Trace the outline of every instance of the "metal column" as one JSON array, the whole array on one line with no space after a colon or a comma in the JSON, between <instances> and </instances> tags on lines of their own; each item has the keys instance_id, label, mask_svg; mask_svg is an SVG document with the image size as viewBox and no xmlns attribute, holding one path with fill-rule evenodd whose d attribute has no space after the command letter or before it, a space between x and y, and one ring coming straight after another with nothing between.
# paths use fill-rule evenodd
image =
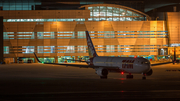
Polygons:
<instances>
[{"instance_id":1,"label":"metal column","mask_svg":"<svg viewBox=\"0 0 180 101\"><path fill-rule=\"evenodd\" d=\"M4 17L0 16L0 62L3 62L3 56L4 52L2 51L4 51L3 44L3 18Z\"/></svg>"}]
</instances>

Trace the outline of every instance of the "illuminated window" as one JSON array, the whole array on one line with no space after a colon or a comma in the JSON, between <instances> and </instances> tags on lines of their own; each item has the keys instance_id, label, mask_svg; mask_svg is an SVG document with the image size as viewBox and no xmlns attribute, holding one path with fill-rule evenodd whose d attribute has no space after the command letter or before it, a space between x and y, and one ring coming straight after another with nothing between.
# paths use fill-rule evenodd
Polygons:
<instances>
[{"instance_id":1,"label":"illuminated window","mask_svg":"<svg viewBox=\"0 0 180 101\"><path fill-rule=\"evenodd\" d=\"M55 53L55 46L44 46L44 53Z\"/></svg>"},{"instance_id":2,"label":"illuminated window","mask_svg":"<svg viewBox=\"0 0 180 101\"><path fill-rule=\"evenodd\" d=\"M75 19L3 19L3 22L47 22L60 21L85 21L85 19L83 18L79 18Z\"/></svg>"},{"instance_id":3,"label":"illuminated window","mask_svg":"<svg viewBox=\"0 0 180 101\"><path fill-rule=\"evenodd\" d=\"M75 46L58 46L57 49L58 53L75 53Z\"/></svg>"},{"instance_id":4,"label":"illuminated window","mask_svg":"<svg viewBox=\"0 0 180 101\"><path fill-rule=\"evenodd\" d=\"M78 31L78 38L85 38L85 31Z\"/></svg>"},{"instance_id":5,"label":"illuminated window","mask_svg":"<svg viewBox=\"0 0 180 101\"><path fill-rule=\"evenodd\" d=\"M86 46L78 46L78 53L86 53Z\"/></svg>"},{"instance_id":6,"label":"illuminated window","mask_svg":"<svg viewBox=\"0 0 180 101\"><path fill-rule=\"evenodd\" d=\"M54 33L55 32L44 32L43 35L44 39L54 39L55 38ZM39 34L40 34L40 33L39 32Z\"/></svg>"},{"instance_id":7,"label":"illuminated window","mask_svg":"<svg viewBox=\"0 0 180 101\"><path fill-rule=\"evenodd\" d=\"M21 53L33 53L34 51L34 46L22 46L22 50L23 52Z\"/></svg>"},{"instance_id":8,"label":"illuminated window","mask_svg":"<svg viewBox=\"0 0 180 101\"><path fill-rule=\"evenodd\" d=\"M98 52L104 52L103 49L103 45L98 45L98 49L97 47Z\"/></svg>"},{"instance_id":9,"label":"illuminated window","mask_svg":"<svg viewBox=\"0 0 180 101\"><path fill-rule=\"evenodd\" d=\"M14 32L7 32L7 34L9 38L10 39L14 39Z\"/></svg>"},{"instance_id":10,"label":"illuminated window","mask_svg":"<svg viewBox=\"0 0 180 101\"><path fill-rule=\"evenodd\" d=\"M120 17L120 21L125 21L125 17Z\"/></svg>"},{"instance_id":11,"label":"illuminated window","mask_svg":"<svg viewBox=\"0 0 180 101\"><path fill-rule=\"evenodd\" d=\"M9 46L4 46L4 54L9 54Z\"/></svg>"},{"instance_id":12,"label":"illuminated window","mask_svg":"<svg viewBox=\"0 0 180 101\"><path fill-rule=\"evenodd\" d=\"M96 6L92 7L88 7L89 11L90 9L90 14L91 18L88 18L88 21L100 21L104 20L111 21L138 21L145 20L145 16L144 18L143 16L132 11L121 8L112 7L100 6ZM142 17L143 18L138 18L138 17ZM122 18L119 18L120 17Z\"/></svg>"},{"instance_id":13,"label":"illuminated window","mask_svg":"<svg viewBox=\"0 0 180 101\"><path fill-rule=\"evenodd\" d=\"M106 18L100 18L100 21L106 20Z\"/></svg>"},{"instance_id":14,"label":"illuminated window","mask_svg":"<svg viewBox=\"0 0 180 101\"><path fill-rule=\"evenodd\" d=\"M3 32L3 39L9 39L9 36L8 36L7 32Z\"/></svg>"},{"instance_id":15,"label":"illuminated window","mask_svg":"<svg viewBox=\"0 0 180 101\"><path fill-rule=\"evenodd\" d=\"M17 39L34 39L34 32L17 32Z\"/></svg>"},{"instance_id":16,"label":"illuminated window","mask_svg":"<svg viewBox=\"0 0 180 101\"><path fill-rule=\"evenodd\" d=\"M94 21L99 21L99 18L94 18Z\"/></svg>"},{"instance_id":17,"label":"illuminated window","mask_svg":"<svg viewBox=\"0 0 180 101\"><path fill-rule=\"evenodd\" d=\"M44 32L37 32L37 38L39 39L43 39L44 38L43 35L44 37L43 33Z\"/></svg>"},{"instance_id":18,"label":"illuminated window","mask_svg":"<svg viewBox=\"0 0 180 101\"><path fill-rule=\"evenodd\" d=\"M106 45L106 52L114 52L114 45Z\"/></svg>"},{"instance_id":19,"label":"illuminated window","mask_svg":"<svg viewBox=\"0 0 180 101\"><path fill-rule=\"evenodd\" d=\"M126 17L126 21L132 21L132 18L130 17Z\"/></svg>"},{"instance_id":20,"label":"illuminated window","mask_svg":"<svg viewBox=\"0 0 180 101\"><path fill-rule=\"evenodd\" d=\"M119 18L113 18L113 21L119 21Z\"/></svg>"},{"instance_id":21,"label":"illuminated window","mask_svg":"<svg viewBox=\"0 0 180 101\"><path fill-rule=\"evenodd\" d=\"M93 18L88 18L88 21L93 21Z\"/></svg>"},{"instance_id":22,"label":"illuminated window","mask_svg":"<svg viewBox=\"0 0 180 101\"><path fill-rule=\"evenodd\" d=\"M95 31L89 31L89 33L91 37L92 38L96 38L94 36L96 35L91 33L95 33Z\"/></svg>"},{"instance_id":23,"label":"illuminated window","mask_svg":"<svg viewBox=\"0 0 180 101\"><path fill-rule=\"evenodd\" d=\"M98 34L98 38L104 38L104 31L99 31L97 32L101 34Z\"/></svg>"},{"instance_id":24,"label":"illuminated window","mask_svg":"<svg viewBox=\"0 0 180 101\"><path fill-rule=\"evenodd\" d=\"M112 18L107 18L107 21L112 21Z\"/></svg>"},{"instance_id":25,"label":"illuminated window","mask_svg":"<svg viewBox=\"0 0 180 101\"><path fill-rule=\"evenodd\" d=\"M74 46L66 46L67 48L66 53L75 53L75 49Z\"/></svg>"},{"instance_id":26,"label":"illuminated window","mask_svg":"<svg viewBox=\"0 0 180 101\"><path fill-rule=\"evenodd\" d=\"M39 46L37 47L38 49L37 48L38 53L43 53L44 51L44 50L43 46Z\"/></svg>"},{"instance_id":27,"label":"illuminated window","mask_svg":"<svg viewBox=\"0 0 180 101\"><path fill-rule=\"evenodd\" d=\"M0 3L0 7L1 6L3 5L3 10L32 10L32 6L33 4L35 10L35 5L39 5L42 3L40 2L36 2L38 1L34 2L33 0L33 2L26 0L28 1L19 2L15 1L11 1L7 0L5 1Z\"/></svg>"},{"instance_id":28,"label":"illuminated window","mask_svg":"<svg viewBox=\"0 0 180 101\"><path fill-rule=\"evenodd\" d=\"M38 53L55 53L55 46L38 46Z\"/></svg>"},{"instance_id":29,"label":"illuminated window","mask_svg":"<svg viewBox=\"0 0 180 101\"><path fill-rule=\"evenodd\" d=\"M120 52L121 52L121 45L118 45L118 47L117 51Z\"/></svg>"},{"instance_id":30,"label":"illuminated window","mask_svg":"<svg viewBox=\"0 0 180 101\"><path fill-rule=\"evenodd\" d=\"M114 31L104 31L104 38L114 38L115 36Z\"/></svg>"},{"instance_id":31,"label":"illuminated window","mask_svg":"<svg viewBox=\"0 0 180 101\"><path fill-rule=\"evenodd\" d=\"M74 32L70 31L63 31L61 32L57 32L57 35L58 39L71 39L75 38L75 36Z\"/></svg>"}]
</instances>

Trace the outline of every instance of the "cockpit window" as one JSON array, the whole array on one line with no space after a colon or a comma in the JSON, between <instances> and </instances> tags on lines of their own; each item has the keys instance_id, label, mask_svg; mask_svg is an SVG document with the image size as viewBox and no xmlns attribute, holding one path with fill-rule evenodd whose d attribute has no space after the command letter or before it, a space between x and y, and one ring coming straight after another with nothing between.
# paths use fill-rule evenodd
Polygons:
<instances>
[{"instance_id":1,"label":"cockpit window","mask_svg":"<svg viewBox=\"0 0 180 101\"><path fill-rule=\"evenodd\" d=\"M149 64L149 62L145 61L147 62L141 62L141 64Z\"/></svg>"}]
</instances>

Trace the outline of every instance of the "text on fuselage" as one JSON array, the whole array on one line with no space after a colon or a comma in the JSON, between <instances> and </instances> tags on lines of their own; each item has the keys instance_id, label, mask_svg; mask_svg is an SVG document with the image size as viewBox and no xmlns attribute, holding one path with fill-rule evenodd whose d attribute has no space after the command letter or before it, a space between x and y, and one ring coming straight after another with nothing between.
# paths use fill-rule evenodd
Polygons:
<instances>
[{"instance_id":1,"label":"text on fuselage","mask_svg":"<svg viewBox=\"0 0 180 101\"><path fill-rule=\"evenodd\" d=\"M133 64L135 60L122 60L122 68L123 68L126 69L124 68L129 69L133 69Z\"/></svg>"}]
</instances>

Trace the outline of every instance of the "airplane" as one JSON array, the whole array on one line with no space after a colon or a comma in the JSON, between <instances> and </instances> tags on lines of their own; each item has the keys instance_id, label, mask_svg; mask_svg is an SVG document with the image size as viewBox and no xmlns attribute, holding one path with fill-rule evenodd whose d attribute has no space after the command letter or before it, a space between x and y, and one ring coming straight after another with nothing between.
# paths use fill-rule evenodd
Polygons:
<instances>
[{"instance_id":1,"label":"airplane","mask_svg":"<svg viewBox=\"0 0 180 101\"><path fill-rule=\"evenodd\" d=\"M83 61L87 63L87 65L71 64L67 64L49 63L52 64L60 65L71 66L83 68L91 68L95 69L96 74L100 76L101 79L107 79L108 73L111 72L121 73L122 74L127 73L130 75L126 75L127 80L128 79L132 79L133 77L132 73L133 74L143 74L142 79L146 79L146 76L148 76L152 75L153 71L151 68L151 66L162 65L160 64L153 64L151 65L149 60L146 59L142 57L114 57L102 56L98 56L96 52L90 36L88 32L87 30L86 33L86 37L88 49L89 57L90 59L86 60L88 61ZM34 52L35 58L36 58L38 62L42 63L38 58Z\"/></svg>"}]
</instances>

